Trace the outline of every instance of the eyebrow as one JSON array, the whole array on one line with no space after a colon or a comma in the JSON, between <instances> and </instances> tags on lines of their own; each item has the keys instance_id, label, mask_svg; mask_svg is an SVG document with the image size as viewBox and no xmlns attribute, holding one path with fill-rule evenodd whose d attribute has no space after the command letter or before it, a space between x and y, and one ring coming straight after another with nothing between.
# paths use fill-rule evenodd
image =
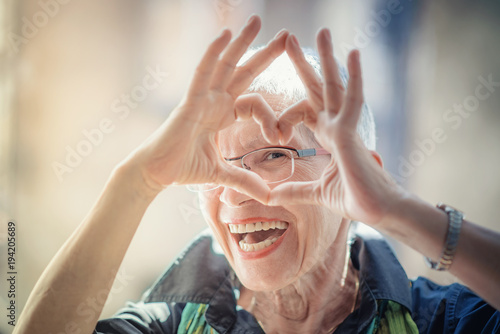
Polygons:
<instances>
[{"instance_id":1,"label":"eyebrow","mask_svg":"<svg viewBox=\"0 0 500 334\"><path fill-rule=\"evenodd\" d=\"M257 136L253 138L245 144L242 148L244 152L243 154L235 155L233 153L233 157L241 156L249 152L259 148L266 145L267 141L262 137ZM225 157L223 156L224 159L232 159L229 157Z\"/></svg>"},{"instance_id":2,"label":"eyebrow","mask_svg":"<svg viewBox=\"0 0 500 334\"><path fill-rule=\"evenodd\" d=\"M262 137L256 136L258 137L255 137L247 143L246 142L245 149L248 150L252 150L256 149L261 146L261 142L266 143L268 142Z\"/></svg>"}]
</instances>

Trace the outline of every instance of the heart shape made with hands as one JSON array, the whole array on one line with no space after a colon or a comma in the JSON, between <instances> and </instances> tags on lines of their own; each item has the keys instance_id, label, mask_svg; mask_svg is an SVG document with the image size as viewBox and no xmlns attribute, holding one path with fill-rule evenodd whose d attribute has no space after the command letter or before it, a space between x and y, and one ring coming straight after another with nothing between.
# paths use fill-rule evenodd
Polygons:
<instances>
[{"instance_id":1,"label":"heart shape made with hands","mask_svg":"<svg viewBox=\"0 0 500 334\"><path fill-rule=\"evenodd\" d=\"M249 93L239 96L236 100L234 106L235 117L236 121L243 121L252 119L259 125L263 137L270 145L281 146L285 146L293 137L295 133L294 129L302 122L313 131L317 121L317 115L313 111L309 104L308 100L303 100L288 107L278 116L276 112L261 94L257 93ZM231 185L227 185L238 191L250 194L257 188L261 189L265 181L258 175L253 173L252 177L246 178L237 184ZM258 200L263 201L262 192L261 191ZM271 189L266 184L269 197Z\"/></svg>"},{"instance_id":2,"label":"heart shape made with hands","mask_svg":"<svg viewBox=\"0 0 500 334\"><path fill-rule=\"evenodd\" d=\"M232 129L228 129L235 121L252 119L259 125L263 138L272 145L285 145L293 138L294 126L302 122L312 130L316 127L318 111L323 110L322 92L314 92L314 88L321 88L321 82L305 59L298 45L296 50L292 45L295 40L286 30L282 30L265 46L256 52L239 67L237 63L259 31L260 19L256 16L252 16L236 38L230 41L230 32L226 28L212 43L205 53L198 67L185 99L186 103L181 106L178 119L174 118L170 125L173 133L193 134L195 146L186 145L186 138L174 138L174 142L169 141L169 145L177 149L184 148L187 154L180 160L182 167L181 176L177 178L169 173L162 175L164 179L173 180L179 184L200 183L210 183L222 185L237 190L267 205L272 194L270 187L260 176L236 165L226 163L223 154L225 142L233 139L238 140ZM313 98L314 110L309 106L309 100L302 101L289 107L278 117L262 94L248 94L248 88L256 77L270 65L284 51L288 53L293 62L310 98L311 89L318 98ZM225 154L232 153L231 142L226 147ZM174 165L172 160L167 161L160 159L163 165ZM224 137L227 128L230 137ZM190 125L183 124L186 119ZM272 99L267 100L273 105Z\"/></svg>"},{"instance_id":3,"label":"heart shape made with hands","mask_svg":"<svg viewBox=\"0 0 500 334\"><path fill-rule=\"evenodd\" d=\"M264 138L267 142L273 145L281 144L285 145L290 141L293 136L293 129L301 123L304 123L309 129L314 130L317 120L317 116L309 104L308 100L303 100L286 108L278 117L277 112L273 110L269 103L264 99L263 95L256 93L240 95L235 102L235 119L238 121L246 120L252 118L260 125L261 131Z\"/></svg>"}]
</instances>

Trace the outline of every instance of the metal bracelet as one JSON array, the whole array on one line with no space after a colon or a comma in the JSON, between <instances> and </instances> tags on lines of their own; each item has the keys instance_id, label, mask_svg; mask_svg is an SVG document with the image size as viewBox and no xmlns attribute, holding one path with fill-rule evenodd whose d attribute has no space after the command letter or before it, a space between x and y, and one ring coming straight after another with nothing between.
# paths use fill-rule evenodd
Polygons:
<instances>
[{"instance_id":1,"label":"metal bracelet","mask_svg":"<svg viewBox=\"0 0 500 334\"><path fill-rule=\"evenodd\" d=\"M461 229L463 220L466 217L463 213L450 206L441 203L436 206L448 214L448 229L445 244L443 249L442 254L438 263L433 261L427 257L425 258L427 263L432 269L440 271L444 271L448 270L452 263L457 247Z\"/></svg>"}]
</instances>

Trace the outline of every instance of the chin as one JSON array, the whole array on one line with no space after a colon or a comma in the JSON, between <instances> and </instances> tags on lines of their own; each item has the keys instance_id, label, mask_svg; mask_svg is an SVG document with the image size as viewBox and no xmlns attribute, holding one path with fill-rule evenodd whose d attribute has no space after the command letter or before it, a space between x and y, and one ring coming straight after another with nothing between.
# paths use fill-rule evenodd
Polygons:
<instances>
[{"instance_id":1,"label":"chin","mask_svg":"<svg viewBox=\"0 0 500 334\"><path fill-rule=\"evenodd\" d=\"M265 266L238 266L234 267L236 275L242 284L248 289L255 291L273 291L281 289L293 282L296 275L297 270L294 270L289 266L285 263L281 262L281 263L270 264Z\"/></svg>"}]
</instances>

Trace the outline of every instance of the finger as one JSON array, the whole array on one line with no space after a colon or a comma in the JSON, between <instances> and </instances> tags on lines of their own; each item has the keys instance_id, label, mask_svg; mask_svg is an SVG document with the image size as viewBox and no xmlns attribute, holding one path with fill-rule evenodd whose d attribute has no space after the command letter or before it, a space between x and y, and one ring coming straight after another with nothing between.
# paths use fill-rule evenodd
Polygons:
<instances>
[{"instance_id":1,"label":"finger","mask_svg":"<svg viewBox=\"0 0 500 334\"><path fill-rule=\"evenodd\" d=\"M302 122L309 128L314 131L317 121L317 115L311 106L308 100L303 100L296 103L288 108L279 116L278 123L279 132L281 136L280 139L280 143L283 145L287 144L291 139L293 135L293 130L296 125Z\"/></svg>"},{"instance_id":2,"label":"finger","mask_svg":"<svg viewBox=\"0 0 500 334\"><path fill-rule=\"evenodd\" d=\"M277 206L285 204L287 205L304 204L319 204L317 193L317 189L319 189L318 181L310 181L308 182L289 182L281 184L276 187L272 189L269 195L268 205L273 206Z\"/></svg>"},{"instance_id":3,"label":"finger","mask_svg":"<svg viewBox=\"0 0 500 334\"><path fill-rule=\"evenodd\" d=\"M363 95L363 89L362 76L359 51L358 50L354 50L349 53L348 62L349 78L345 103L340 115L345 125L355 130L361 113L364 100Z\"/></svg>"},{"instance_id":4,"label":"finger","mask_svg":"<svg viewBox=\"0 0 500 334\"><path fill-rule=\"evenodd\" d=\"M258 174L227 164L221 164L220 171L217 183L234 189L255 199L264 204L267 204L270 190L268 186Z\"/></svg>"},{"instance_id":5,"label":"finger","mask_svg":"<svg viewBox=\"0 0 500 334\"><path fill-rule=\"evenodd\" d=\"M261 73L280 55L284 52L286 39L289 31L283 30L276 34L276 36L263 48L257 52L247 61L241 66L237 67L232 78L229 83L227 91L233 96L236 97L245 91L256 77Z\"/></svg>"},{"instance_id":6,"label":"finger","mask_svg":"<svg viewBox=\"0 0 500 334\"><path fill-rule=\"evenodd\" d=\"M210 84L210 89L218 90L220 91L224 90L227 85L240 58L248 48L255 38L261 26L260 18L256 15L252 15L237 37L229 44L221 58L216 64Z\"/></svg>"},{"instance_id":7,"label":"finger","mask_svg":"<svg viewBox=\"0 0 500 334\"><path fill-rule=\"evenodd\" d=\"M341 107L342 106L345 89L341 79L337 63L333 55L333 46L330 33L328 29L322 29L318 34L317 38L318 50L322 68L324 85L323 89L324 103L325 109L330 113L336 115Z\"/></svg>"},{"instance_id":8,"label":"finger","mask_svg":"<svg viewBox=\"0 0 500 334\"><path fill-rule=\"evenodd\" d=\"M307 61L297 39L294 35L289 35L286 41L286 50L298 74L305 86L308 97L311 102L311 106L317 111L323 110L323 94L321 78Z\"/></svg>"},{"instance_id":9,"label":"finger","mask_svg":"<svg viewBox=\"0 0 500 334\"><path fill-rule=\"evenodd\" d=\"M231 40L231 33L228 29L224 29L218 37L210 44L195 71L195 74L190 84L188 91L188 96L202 95L208 90L208 86L212 77L213 69L219 58L220 54Z\"/></svg>"},{"instance_id":10,"label":"finger","mask_svg":"<svg viewBox=\"0 0 500 334\"><path fill-rule=\"evenodd\" d=\"M279 140L278 120L274 111L260 94L255 93L240 96L236 99L234 113L235 111L235 119L240 120L245 120L253 117L254 120L260 125L262 134L267 141L272 144L277 144Z\"/></svg>"}]
</instances>

